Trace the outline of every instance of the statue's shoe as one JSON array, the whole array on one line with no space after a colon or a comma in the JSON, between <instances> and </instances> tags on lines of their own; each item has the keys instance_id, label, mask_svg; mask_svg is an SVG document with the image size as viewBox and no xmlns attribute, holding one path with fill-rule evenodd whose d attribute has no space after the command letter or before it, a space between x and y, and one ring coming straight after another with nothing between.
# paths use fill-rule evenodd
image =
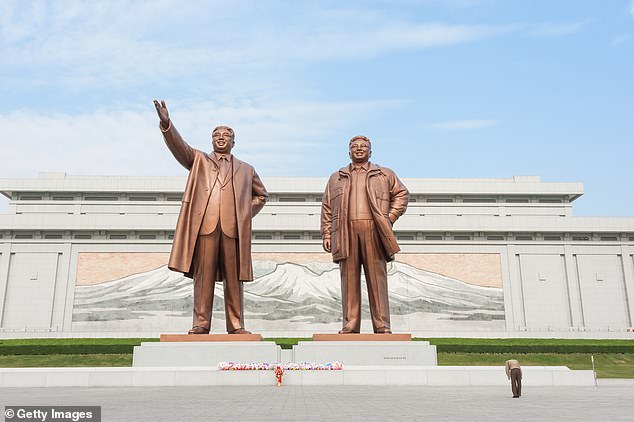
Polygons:
<instances>
[{"instance_id":1,"label":"statue's shoe","mask_svg":"<svg viewBox=\"0 0 634 422\"><path fill-rule=\"evenodd\" d=\"M194 326L190 331L189 329L188 334L208 334L209 332L209 330L210 329L199 326Z\"/></svg>"},{"instance_id":2,"label":"statue's shoe","mask_svg":"<svg viewBox=\"0 0 634 422\"><path fill-rule=\"evenodd\" d=\"M243 328L239 328L239 329L234 330L228 333L229 334L252 334L252 333L248 331Z\"/></svg>"},{"instance_id":3,"label":"statue's shoe","mask_svg":"<svg viewBox=\"0 0 634 422\"><path fill-rule=\"evenodd\" d=\"M375 331L376 334L392 334L392 332L390 328L386 327L379 327L381 328L377 328Z\"/></svg>"}]
</instances>

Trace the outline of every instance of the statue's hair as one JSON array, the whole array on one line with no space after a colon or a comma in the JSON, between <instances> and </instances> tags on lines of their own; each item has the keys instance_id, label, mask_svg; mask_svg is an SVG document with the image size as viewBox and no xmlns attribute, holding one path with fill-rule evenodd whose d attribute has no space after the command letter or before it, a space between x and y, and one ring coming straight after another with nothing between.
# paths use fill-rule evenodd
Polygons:
<instances>
[{"instance_id":1,"label":"statue's hair","mask_svg":"<svg viewBox=\"0 0 634 422\"><path fill-rule=\"evenodd\" d=\"M349 143L349 147L355 140L362 140L367 142L371 149L371 143L370 139L365 136L359 135L357 135L350 139Z\"/></svg>"},{"instance_id":2,"label":"statue's hair","mask_svg":"<svg viewBox=\"0 0 634 422\"><path fill-rule=\"evenodd\" d=\"M212 134L219 130L222 129L224 129L229 130L233 138L235 138L235 134L234 130L230 127L229 126L221 125L222 126L217 126L217 127L213 129Z\"/></svg>"}]
</instances>

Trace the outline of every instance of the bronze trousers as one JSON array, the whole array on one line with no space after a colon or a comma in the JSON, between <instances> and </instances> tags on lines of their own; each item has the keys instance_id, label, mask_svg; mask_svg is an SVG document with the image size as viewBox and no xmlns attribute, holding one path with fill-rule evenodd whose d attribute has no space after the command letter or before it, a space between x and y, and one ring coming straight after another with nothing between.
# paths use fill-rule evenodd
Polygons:
<instances>
[{"instance_id":1,"label":"bronze trousers","mask_svg":"<svg viewBox=\"0 0 634 422\"><path fill-rule=\"evenodd\" d=\"M349 256L338 264L340 269L343 312L343 328L355 332L359 332L361 323L361 266L363 269L367 285L370 313L374 332L381 327L390 328L390 318L387 283L387 271L385 253L381 243L373 220L354 220L349 222Z\"/></svg>"},{"instance_id":2,"label":"bronze trousers","mask_svg":"<svg viewBox=\"0 0 634 422\"><path fill-rule=\"evenodd\" d=\"M520 369L516 368L512 368L510 374L510 378L513 396L517 396L517 397L521 396L521 373Z\"/></svg>"},{"instance_id":3,"label":"bronze trousers","mask_svg":"<svg viewBox=\"0 0 634 422\"><path fill-rule=\"evenodd\" d=\"M197 242L194 253L194 304L193 325L210 329L211 325L215 283L218 268L220 264L224 277L224 299L227 333L244 327L243 314L243 285L238 276L238 239L228 237L223 233L219 224L214 232L208 235L199 236Z\"/></svg>"}]
</instances>

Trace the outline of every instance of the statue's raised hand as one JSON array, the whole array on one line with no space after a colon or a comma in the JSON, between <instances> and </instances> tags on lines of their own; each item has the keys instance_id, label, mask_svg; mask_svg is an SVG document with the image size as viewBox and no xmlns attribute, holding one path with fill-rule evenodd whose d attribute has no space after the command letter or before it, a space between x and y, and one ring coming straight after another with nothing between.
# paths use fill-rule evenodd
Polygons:
<instances>
[{"instance_id":1,"label":"statue's raised hand","mask_svg":"<svg viewBox=\"0 0 634 422\"><path fill-rule=\"evenodd\" d=\"M163 101L162 99L160 104L157 100L153 100L154 104L161 123L161 127L166 130L169 126L169 122L170 120L168 111L164 99Z\"/></svg>"}]
</instances>

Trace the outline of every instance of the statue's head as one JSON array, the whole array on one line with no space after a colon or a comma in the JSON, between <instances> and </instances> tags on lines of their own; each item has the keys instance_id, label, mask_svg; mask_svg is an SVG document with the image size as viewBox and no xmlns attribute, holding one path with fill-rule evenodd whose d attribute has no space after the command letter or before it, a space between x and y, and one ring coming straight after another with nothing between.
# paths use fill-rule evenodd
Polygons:
<instances>
[{"instance_id":1,"label":"statue's head","mask_svg":"<svg viewBox=\"0 0 634 422\"><path fill-rule=\"evenodd\" d=\"M235 135L233 129L227 126L218 126L213 130L212 135L212 143L214 152L226 154L230 153L232 149L235 144Z\"/></svg>"},{"instance_id":2,"label":"statue's head","mask_svg":"<svg viewBox=\"0 0 634 422\"><path fill-rule=\"evenodd\" d=\"M353 163L360 164L368 162L371 155L371 141L367 137L358 135L353 137L349 142L349 155Z\"/></svg>"}]
</instances>

